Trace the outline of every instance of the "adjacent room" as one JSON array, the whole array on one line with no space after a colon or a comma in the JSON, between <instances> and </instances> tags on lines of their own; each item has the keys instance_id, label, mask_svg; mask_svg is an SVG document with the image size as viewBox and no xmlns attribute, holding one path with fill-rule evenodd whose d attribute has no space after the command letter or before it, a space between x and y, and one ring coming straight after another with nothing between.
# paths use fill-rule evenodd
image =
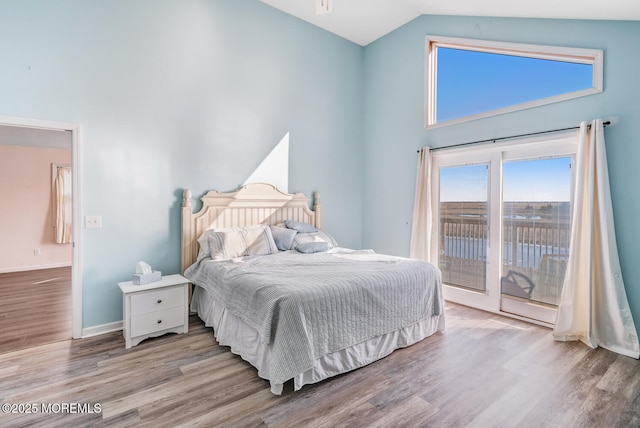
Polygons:
<instances>
[{"instance_id":1,"label":"adjacent room","mask_svg":"<svg viewBox=\"0 0 640 428\"><path fill-rule=\"evenodd\" d=\"M528 5L496 0L486 2L326 0L3 0L0 20L0 177L0 231L0 367L1 425L20 426L568 426L640 426L640 267L636 261L640 230L635 214L640 210L640 138L633 128L640 118L640 49L640 6L631 0L615 0L604 5L542 0Z\"/></svg>"},{"instance_id":2,"label":"adjacent room","mask_svg":"<svg viewBox=\"0 0 640 428\"><path fill-rule=\"evenodd\" d=\"M52 342L71 339L71 272L72 268L71 205L71 138L69 133L56 131L13 126L0 126L0 195L4 201L0 226L3 238L0 244L0 292L2 304L0 308L0 352L13 351Z\"/></svg>"}]
</instances>

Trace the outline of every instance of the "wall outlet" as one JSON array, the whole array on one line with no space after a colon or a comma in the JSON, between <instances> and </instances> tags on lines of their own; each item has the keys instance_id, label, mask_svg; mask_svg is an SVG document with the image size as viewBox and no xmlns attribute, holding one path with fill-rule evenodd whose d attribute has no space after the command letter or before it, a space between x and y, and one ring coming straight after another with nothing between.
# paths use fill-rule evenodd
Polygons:
<instances>
[{"instance_id":1,"label":"wall outlet","mask_svg":"<svg viewBox=\"0 0 640 428\"><path fill-rule=\"evenodd\" d=\"M102 221L101 216L97 215L93 215L95 216L85 216L85 228L89 229L94 228L101 228L102 226Z\"/></svg>"},{"instance_id":2,"label":"wall outlet","mask_svg":"<svg viewBox=\"0 0 640 428\"><path fill-rule=\"evenodd\" d=\"M33 251L34 256L40 256L41 254L41 249L39 248L35 248Z\"/></svg>"}]
</instances>

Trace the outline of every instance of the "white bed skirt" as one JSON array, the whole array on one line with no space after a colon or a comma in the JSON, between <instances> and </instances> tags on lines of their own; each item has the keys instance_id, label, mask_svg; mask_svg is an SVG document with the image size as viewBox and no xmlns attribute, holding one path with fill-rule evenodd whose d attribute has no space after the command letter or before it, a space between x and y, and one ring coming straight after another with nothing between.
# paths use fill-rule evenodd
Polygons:
<instances>
[{"instance_id":1,"label":"white bed skirt","mask_svg":"<svg viewBox=\"0 0 640 428\"><path fill-rule=\"evenodd\" d=\"M307 384L315 383L327 378L359 368L385 357L397 349L409 346L437 332L444 330L444 315L438 315L418 322L408 327L392 332L326 355L316 360L315 366L294 377L294 390L298 390ZM269 371L271 354L271 345L262 343L256 330L232 314L210 296L203 288L195 286L190 309L199 315L207 327L212 327L217 341L220 345L229 346L232 351L257 368L259 377L270 381L272 393L280 395L284 384L271 381Z\"/></svg>"}]
</instances>

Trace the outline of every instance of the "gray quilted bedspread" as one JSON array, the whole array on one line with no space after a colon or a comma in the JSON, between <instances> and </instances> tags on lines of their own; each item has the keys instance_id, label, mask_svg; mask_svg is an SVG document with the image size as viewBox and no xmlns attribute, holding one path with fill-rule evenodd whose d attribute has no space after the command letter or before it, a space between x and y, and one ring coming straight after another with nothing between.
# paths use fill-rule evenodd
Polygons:
<instances>
[{"instance_id":1,"label":"gray quilted bedspread","mask_svg":"<svg viewBox=\"0 0 640 428\"><path fill-rule=\"evenodd\" d=\"M335 249L327 253L302 254L295 251L287 251L272 255L247 257L224 261L201 260L186 270L185 276L196 285L204 288L229 311L257 330L262 341L272 347L271 381L281 383L314 366L315 360L319 357L443 313L443 303L440 271L432 264L410 259L376 254L369 250L356 251L341 249Z\"/></svg>"}]
</instances>

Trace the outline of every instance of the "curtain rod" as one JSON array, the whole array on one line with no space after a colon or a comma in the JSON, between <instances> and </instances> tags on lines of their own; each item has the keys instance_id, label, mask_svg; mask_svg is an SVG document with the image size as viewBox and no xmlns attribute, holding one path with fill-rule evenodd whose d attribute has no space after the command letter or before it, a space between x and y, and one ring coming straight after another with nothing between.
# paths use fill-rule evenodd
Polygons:
<instances>
[{"instance_id":1,"label":"curtain rod","mask_svg":"<svg viewBox=\"0 0 640 428\"><path fill-rule=\"evenodd\" d=\"M501 140L517 138L538 135L542 134L558 132L580 129L579 125L573 127L565 128L543 131L536 132L496 138L481 140L470 142L462 143L444 147L434 148L430 150L434 151L470 145L486 143L494 143ZM603 127L609 126L612 123L609 121L603 122ZM586 126L591 127L590 123ZM417 151L419 154L420 150Z\"/></svg>"}]
</instances>

